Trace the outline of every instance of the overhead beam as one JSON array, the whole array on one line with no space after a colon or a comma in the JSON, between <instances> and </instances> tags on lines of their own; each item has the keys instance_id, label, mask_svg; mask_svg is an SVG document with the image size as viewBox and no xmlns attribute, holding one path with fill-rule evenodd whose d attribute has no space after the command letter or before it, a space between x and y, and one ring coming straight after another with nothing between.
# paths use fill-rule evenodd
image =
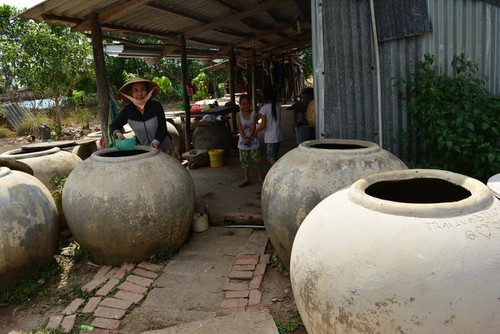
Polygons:
<instances>
[{"instance_id":1,"label":"overhead beam","mask_svg":"<svg viewBox=\"0 0 500 334\"><path fill-rule=\"evenodd\" d=\"M267 10L279 4L283 4L283 0L270 0L265 2L258 6L255 6L250 9L239 12L234 14L229 17L227 15L202 26L198 26L190 30L184 31L184 34L187 39L207 31L216 29L222 26L230 24L231 22L240 21L245 18L252 16L259 13L260 11Z\"/></svg>"},{"instance_id":2,"label":"overhead beam","mask_svg":"<svg viewBox=\"0 0 500 334\"><path fill-rule=\"evenodd\" d=\"M102 12L98 14L98 19L101 25L105 23L121 17L142 6L148 3L151 0L130 0L118 6L109 8ZM92 19L88 18L72 28L72 31L76 32L87 31L91 28L91 20Z\"/></svg>"}]
</instances>

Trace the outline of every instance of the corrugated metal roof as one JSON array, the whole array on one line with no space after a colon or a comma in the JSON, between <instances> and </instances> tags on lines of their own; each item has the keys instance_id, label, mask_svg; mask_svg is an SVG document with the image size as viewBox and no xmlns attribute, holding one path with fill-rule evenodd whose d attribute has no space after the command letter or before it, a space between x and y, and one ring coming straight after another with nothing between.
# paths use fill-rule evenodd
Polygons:
<instances>
[{"instance_id":1,"label":"corrugated metal roof","mask_svg":"<svg viewBox=\"0 0 500 334\"><path fill-rule=\"evenodd\" d=\"M231 44L233 44L238 57L251 58L253 49L260 57L271 53L282 52L311 45L311 26L310 22L311 0L270 0L266 1L252 0L199 0L195 1L177 0L162 1L148 0L131 0L127 1L111 0L48 0L20 14L21 18L68 25L75 31L87 31L91 30L90 13L97 12L104 37L121 36L147 37L156 39L163 44L174 44L178 47L169 51L173 54L180 54L179 35L184 34L188 51L192 49L202 49L212 56L215 50L219 58L227 57Z\"/></svg>"}]
</instances>

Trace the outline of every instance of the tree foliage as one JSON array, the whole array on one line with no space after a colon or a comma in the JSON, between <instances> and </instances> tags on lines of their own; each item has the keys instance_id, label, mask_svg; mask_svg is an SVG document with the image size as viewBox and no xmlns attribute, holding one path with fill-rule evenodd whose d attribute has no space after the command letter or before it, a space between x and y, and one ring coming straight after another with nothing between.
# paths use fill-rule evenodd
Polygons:
<instances>
[{"instance_id":1,"label":"tree foliage","mask_svg":"<svg viewBox=\"0 0 500 334\"><path fill-rule=\"evenodd\" d=\"M72 33L68 27L33 22L20 20L17 16L18 12L15 8L5 5L0 8L0 25L1 32L0 40L2 75L7 83L25 86L41 97L51 97L55 103L55 113L57 126L61 126L59 106L61 98L67 96L78 81L92 76L92 51L90 43L82 34Z\"/></svg>"}]
</instances>

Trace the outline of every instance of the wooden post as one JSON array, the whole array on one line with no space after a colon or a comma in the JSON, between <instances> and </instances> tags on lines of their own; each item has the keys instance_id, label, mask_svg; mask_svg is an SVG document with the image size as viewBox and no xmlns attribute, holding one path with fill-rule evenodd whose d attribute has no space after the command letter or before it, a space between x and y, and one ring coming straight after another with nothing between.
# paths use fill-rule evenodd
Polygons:
<instances>
[{"instance_id":1,"label":"wooden post","mask_svg":"<svg viewBox=\"0 0 500 334\"><path fill-rule=\"evenodd\" d=\"M235 104L235 77L236 65L236 61L233 44L231 44L230 53L230 68L229 73L230 95L230 99L233 104ZM236 131L237 127L236 120L236 113L234 110L232 113L232 127L233 131Z\"/></svg>"},{"instance_id":2,"label":"wooden post","mask_svg":"<svg viewBox=\"0 0 500 334\"><path fill-rule=\"evenodd\" d=\"M107 148L109 143L108 129L109 119L109 88L106 76L106 72L102 39L102 33L100 23L99 24L97 13L93 12L90 16L92 27L91 33L92 35L92 45L94 62L94 66L96 77L96 83L98 98L98 105L100 116L101 126L101 130L104 148Z\"/></svg>"},{"instance_id":3,"label":"wooden post","mask_svg":"<svg viewBox=\"0 0 500 334\"><path fill-rule=\"evenodd\" d=\"M251 83L251 88L252 102L253 110L257 112L257 101L256 92L257 94L256 85L256 71L257 63L255 49L252 53L252 64Z\"/></svg>"},{"instance_id":4,"label":"wooden post","mask_svg":"<svg viewBox=\"0 0 500 334\"><path fill-rule=\"evenodd\" d=\"M183 97L185 108L185 143L186 151L191 150L191 124L190 99L187 90L187 86L189 82L188 79L187 70L188 66L187 61L186 42L184 34L180 34L181 56L181 65L182 79L183 93Z\"/></svg>"}]
</instances>

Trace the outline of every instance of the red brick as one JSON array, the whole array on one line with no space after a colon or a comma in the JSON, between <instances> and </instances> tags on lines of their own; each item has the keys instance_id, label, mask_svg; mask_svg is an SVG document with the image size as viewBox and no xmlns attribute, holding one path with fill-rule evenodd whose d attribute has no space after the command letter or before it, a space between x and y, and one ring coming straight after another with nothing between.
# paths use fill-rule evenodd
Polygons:
<instances>
[{"instance_id":1,"label":"red brick","mask_svg":"<svg viewBox=\"0 0 500 334\"><path fill-rule=\"evenodd\" d=\"M132 301L132 302L137 303L141 301L144 297L144 295L120 290L114 296L115 298Z\"/></svg>"},{"instance_id":2,"label":"red brick","mask_svg":"<svg viewBox=\"0 0 500 334\"><path fill-rule=\"evenodd\" d=\"M148 262L142 262L138 264L138 267L143 269L155 272L160 272L162 269L163 271L164 266L150 263Z\"/></svg>"},{"instance_id":3,"label":"red brick","mask_svg":"<svg viewBox=\"0 0 500 334\"><path fill-rule=\"evenodd\" d=\"M105 298L100 304L100 306L110 307L113 308L127 310L131 305L132 307L133 302L129 300L125 300L114 298Z\"/></svg>"},{"instance_id":4,"label":"red brick","mask_svg":"<svg viewBox=\"0 0 500 334\"><path fill-rule=\"evenodd\" d=\"M243 259L258 259L259 257L259 255L257 254L239 254L241 255L237 255L236 259L238 260Z\"/></svg>"},{"instance_id":5,"label":"red brick","mask_svg":"<svg viewBox=\"0 0 500 334\"><path fill-rule=\"evenodd\" d=\"M121 322L118 320L102 318L96 317L91 324L93 326L106 329L114 330L118 329L119 326Z\"/></svg>"},{"instance_id":6,"label":"red brick","mask_svg":"<svg viewBox=\"0 0 500 334\"><path fill-rule=\"evenodd\" d=\"M46 327L49 329L57 329L59 326L63 318L63 315L54 315L56 316L51 316L48 323Z\"/></svg>"},{"instance_id":7,"label":"red brick","mask_svg":"<svg viewBox=\"0 0 500 334\"><path fill-rule=\"evenodd\" d=\"M126 310L100 306L94 311L94 316L99 317L113 319L122 319L126 312Z\"/></svg>"},{"instance_id":8,"label":"red brick","mask_svg":"<svg viewBox=\"0 0 500 334\"><path fill-rule=\"evenodd\" d=\"M266 263L266 264L270 262L270 260L271 254L263 254L265 255L261 255L260 258L259 263Z\"/></svg>"},{"instance_id":9,"label":"red brick","mask_svg":"<svg viewBox=\"0 0 500 334\"><path fill-rule=\"evenodd\" d=\"M256 265L258 263L258 259L238 259L237 261L236 259L235 265Z\"/></svg>"},{"instance_id":10,"label":"red brick","mask_svg":"<svg viewBox=\"0 0 500 334\"><path fill-rule=\"evenodd\" d=\"M255 265L234 265L232 269L234 271L254 271L256 267Z\"/></svg>"},{"instance_id":11,"label":"red brick","mask_svg":"<svg viewBox=\"0 0 500 334\"><path fill-rule=\"evenodd\" d=\"M79 307L85 302L85 300L80 298L77 298L71 302L65 309L63 312L64 315L69 315L74 314Z\"/></svg>"},{"instance_id":12,"label":"red brick","mask_svg":"<svg viewBox=\"0 0 500 334\"><path fill-rule=\"evenodd\" d=\"M82 289L83 290L88 292L92 292L95 289L100 286L108 280L108 278L101 276L103 277L99 277L95 278L84 286Z\"/></svg>"},{"instance_id":13,"label":"red brick","mask_svg":"<svg viewBox=\"0 0 500 334\"><path fill-rule=\"evenodd\" d=\"M126 276L124 275L135 267L132 264L126 263L120 267L115 273L113 276L113 278L121 279L124 277Z\"/></svg>"},{"instance_id":14,"label":"red brick","mask_svg":"<svg viewBox=\"0 0 500 334\"><path fill-rule=\"evenodd\" d=\"M247 306L248 302L248 299L244 298L231 298L227 299L223 299L221 303L221 308L236 308L243 307Z\"/></svg>"},{"instance_id":15,"label":"red brick","mask_svg":"<svg viewBox=\"0 0 500 334\"><path fill-rule=\"evenodd\" d=\"M60 325L63 332L64 333L68 333L72 331L76 319L76 315L72 314L74 315L65 316Z\"/></svg>"},{"instance_id":16,"label":"red brick","mask_svg":"<svg viewBox=\"0 0 500 334\"><path fill-rule=\"evenodd\" d=\"M109 272L112 267L110 266L102 266L99 271L95 274L94 278L98 278L105 277L105 275Z\"/></svg>"},{"instance_id":17,"label":"red brick","mask_svg":"<svg viewBox=\"0 0 500 334\"><path fill-rule=\"evenodd\" d=\"M122 284L118 286L118 290L119 289L130 292L141 294L144 294L149 290L145 287L134 284L130 282L123 282Z\"/></svg>"},{"instance_id":18,"label":"red brick","mask_svg":"<svg viewBox=\"0 0 500 334\"><path fill-rule=\"evenodd\" d=\"M114 275L118 272L120 268L115 267L111 269L106 273L105 277L109 278L113 278Z\"/></svg>"},{"instance_id":19,"label":"red brick","mask_svg":"<svg viewBox=\"0 0 500 334\"><path fill-rule=\"evenodd\" d=\"M231 271L230 275L229 273L229 278L232 279L251 279L253 276L253 271Z\"/></svg>"},{"instance_id":20,"label":"red brick","mask_svg":"<svg viewBox=\"0 0 500 334\"><path fill-rule=\"evenodd\" d=\"M223 291L233 291L248 290L248 283L244 282L240 283L233 283L229 282L231 283L225 283L223 286Z\"/></svg>"},{"instance_id":21,"label":"red brick","mask_svg":"<svg viewBox=\"0 0 500 334\"><path fill-rule=\"evenodd\" d=\"M251 291L250 289L248 305L251 306L255 305L260 304L262 296L261 292L260 291L256 289L252 289Z\"/></svg>"},{"instance_id":22,"label":"red brick","mask_svg":"<svg viewBox=\"0 0 500 334\"><path fill-rule=\"evenodd\" d=\"M254 274L255 276L264 275L266 268L267 264L265 263L261 263L257 265Z\"/></svg>"},{"instance_id":23,"label":"red brick","mask_svg":"<svg viewBox=\"0 0 500 334\"><path fill-rule=\"evenodd\" d=\"M82 311L84 313L92 313L96 308L99 304L101 300L101 297L91 297L87 303Z\"/></svg>"},{"instance_id":24,"label":"red brick","mask_svg":"<svg viewBox=\"0 0 500 334\"><path fill-rule=\"evenodd\" d=\"M134 275L129 275L128 277L127 275L126 281L139 285L145 287L149 287L154 281L151 279L138 276Z\"/></svg>"},{"instance_id":25,"label":"red brick","mask_svg":"<svg viewBox=\"0 0 500 334\"><path fill-rule=\"evenodd\" d=\"M258 275L260 276L255 276L249 284L249 289L256 289L260 288L260 287L263 277L262 275Z\"/></svg>"},{"instance_id":26,"label":"red brick","mask_svg":"<svg viewBox=\"0 0 500 334\"><path fill-rule=\"evenodd\" d=\"M225 298L247 298L249 295L249 291L247 290L243 290L239 291L226 291L225 294Z\"/></svg>"},{"instance_id":27,"label":"red brick","mask_svg":"<svg viewBox=\"0 0 500 334\"><path fill-rule=\"evenodd\" d=\"M141 268L137 268L132 272L136 275L149 278L154 279L158 276L158 273L151 271L146 270Z\"/></svg>"},{"instance_id":28,"label":"red brick","mask_svg":"<svg viewBox=\"0 0 500 334\"><path fill-rule=\"evenodd\" d=\"M110 278L107 283L96 292L96 295L99 296L104 296L108 294L120 281L119 280L115 278Z\"/></svg>"}]
</instances>

